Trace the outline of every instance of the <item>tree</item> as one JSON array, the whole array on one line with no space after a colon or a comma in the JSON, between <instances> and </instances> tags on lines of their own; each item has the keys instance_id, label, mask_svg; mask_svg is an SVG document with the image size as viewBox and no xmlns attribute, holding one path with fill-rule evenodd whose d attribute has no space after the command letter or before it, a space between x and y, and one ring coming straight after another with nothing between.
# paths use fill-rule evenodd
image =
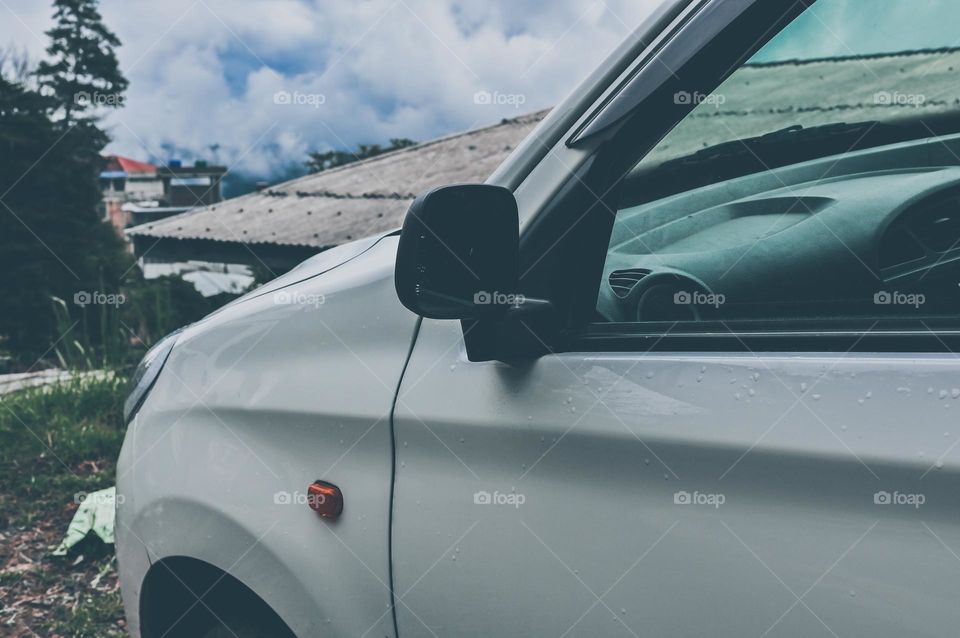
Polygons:
<instances>
[{"instance_id":1,"label":"tree","mask_svg":"<svg viewBox=\"0 0 960 638\"><path fill-rule=\"evenodd\" d=\"M89 111L99 106L117 108L123 105L123 94L129 84L120 71L114 49L121 44L117 36L104 25L95 0L54 0L54 27L46 32L51 41L46 50L51 59L39 64L36 74L44 93L52 98L66 125L70 125Z\"/></svg>"},{"instance_id":2,"label":"tree","mask_svg":"<svg viewBox=\"0 0 960 638\"><path fill-rule=\"evenodd\" d=\"M416 141L406 138L393 138L389 140L389 145L385 148L378 144L359 144L355 152L335 150L324 152L310 152L306 165L310 173L317 173L357 161L374 157L392 151L416 145Z\"/></svg>"},{"instance_id":3,"label":"tree","mask_svg":"<svg viewBox=\"0 0 960 638\"><path fill-rule=\"evenodd\" d=\"M101 222L97 213L99 160L98 151L105 138L91 123L79 123L64 136L61 125L50 120L51 98L40 94L9 78L0 76L0 273L0 298L6 310L0 314L0 338L6 342L2 345L22 363L31 364L59 338L51 301L53 296L66 300L79 321L84 309L72 303L77 293L103 291L105 281L116 285L131 263L111 228Z\"/></svg>"},{"instance_id":4,"label":"tree","mask_svg":"<svg viewBox=\"0 0 960 638\"><path fill-rule=\"evenodd\" d=\"M50 352L50 347L62 337L71 338L58 328L52 297L66 301L73 320L96 336L102 333L102 319L87 307L74 302L78 294L116 292L133 262L111 227L101 221L97 208L101 198L98 180L102 162L100 152L108 140L93 116L83 116L90 104L78 104L75 97L79 91L122 91L128 83L120 74L112 48L120 43L102 23L93 0L54 0L56 25L51 31L50 60L40 64L30 76L24 75L24 66L8 56L0 69L0 273L0 296L7 311L0 314L0 344L21 363L30 364Z\"/></svg>"}]
</instances>

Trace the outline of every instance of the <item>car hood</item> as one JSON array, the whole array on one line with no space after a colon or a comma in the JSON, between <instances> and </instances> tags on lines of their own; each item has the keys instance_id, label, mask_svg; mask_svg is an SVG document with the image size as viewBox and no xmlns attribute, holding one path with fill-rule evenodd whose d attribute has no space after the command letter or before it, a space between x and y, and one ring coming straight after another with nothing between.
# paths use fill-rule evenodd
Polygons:
<instances>
[{"instance_id":1,"label":"car hood","mask_svg":"<svg viewBox=\"0 0 960 638\"><path fill-rule=\"evenodd\" d=\"M356 258L371 248L382 239L399 233L399 229L346 243L324 251L304 261L285 274L278 277L251 291L221 308L229 308L265 294L268 294L327 272Z\"/></svg>"}]
</instances>

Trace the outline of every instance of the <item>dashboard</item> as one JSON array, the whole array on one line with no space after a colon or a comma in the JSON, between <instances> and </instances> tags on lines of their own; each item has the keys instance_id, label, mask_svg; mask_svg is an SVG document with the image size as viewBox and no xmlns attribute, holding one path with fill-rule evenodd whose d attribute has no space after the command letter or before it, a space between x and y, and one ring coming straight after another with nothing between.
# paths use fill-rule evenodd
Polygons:
<instances>
[{"instance_id":1,"label":"dashboard","mask_svg":"<svg viewBox=\"0 0 960 638\"><path fill-rule=\"evenodd\" d=\"M821 159L712 185L652 202L622 207L614 224L598 302L598 315L612 322L806 318L875 315L879 312L960 313L960 151L956 137L915 141ZM921 294L924 306L888 303L883 294Z\"/></svg>"}]
</instances>

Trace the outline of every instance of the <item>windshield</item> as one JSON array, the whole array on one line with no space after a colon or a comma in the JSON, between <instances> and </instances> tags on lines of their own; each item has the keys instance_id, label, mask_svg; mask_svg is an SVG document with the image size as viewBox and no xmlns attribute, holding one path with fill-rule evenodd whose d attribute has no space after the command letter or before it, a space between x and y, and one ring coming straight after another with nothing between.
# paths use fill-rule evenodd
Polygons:
<instances>
[{"instance_id":1,"label":"windshield","mask_svg":"<svg viewBox=\"0 0 960 638\"><path fill-rule=\"evenodd\" d=\"M955 26L960 22L960 4L954 0L819 0L710 94L678 92L676 103L698 105L632 172L632 179L645 181L644 199L649 200L742 175L845 152L960 131L960 37Z\"/></svg>"}]
</instances>

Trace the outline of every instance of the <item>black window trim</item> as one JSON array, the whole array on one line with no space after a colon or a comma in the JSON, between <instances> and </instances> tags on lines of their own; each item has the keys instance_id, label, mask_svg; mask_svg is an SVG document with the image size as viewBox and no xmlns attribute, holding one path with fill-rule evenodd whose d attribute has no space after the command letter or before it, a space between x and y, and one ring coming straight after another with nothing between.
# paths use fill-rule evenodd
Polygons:
<instances>
[{"instance_id":1,"label":"black window trim","mask_svg":"<svg viewBox=\"0 0 960 638\"><path fill-rule=\"evenodd\" d=\"M932 319L909 322L901 319L854 318L848 319L777 321L735 320L713 323L593 323L604 260L594 258L606 255L619 187L628 169L686 115L675 107L666 113L665 105L676 90L709 92L727 78L704 73L710 64L720 64L715 51L711 62L694 60L682 69L683 75L664 85L638 105L597 148L521 236L521 292L534 297L552 299L556 310L550 314L497 325L480 322L470 339L488 343L495 358L509 360L560 352L761 353L960 353L960 332L955 321ZM726 61L737 60L730 73L781 30L755 24L756 32L766 32L751 51L732 51ZM774 5L808 8L815 0L778 0L769 4L745 3L751 8L772 15ZM726 32L717 40L730 39L732 34Z\"/></svg>"},{"instance_id":2,"label":"black window trim","mask_svg":"<svg viewBox=\"0 0 960 638\"><path fill-rule=\"evenodd\" d=\"M855 320L777 321L758 321L647 323L591 323L585 330L568 335L553 352L635 352L680 353L699 352L722 353L887 353L891 354L928 353L956 354L960 349L960 329L956 329L956 321L947 326L948 320L886 320L864 318Z\"/></svg>"}]
</instances>

